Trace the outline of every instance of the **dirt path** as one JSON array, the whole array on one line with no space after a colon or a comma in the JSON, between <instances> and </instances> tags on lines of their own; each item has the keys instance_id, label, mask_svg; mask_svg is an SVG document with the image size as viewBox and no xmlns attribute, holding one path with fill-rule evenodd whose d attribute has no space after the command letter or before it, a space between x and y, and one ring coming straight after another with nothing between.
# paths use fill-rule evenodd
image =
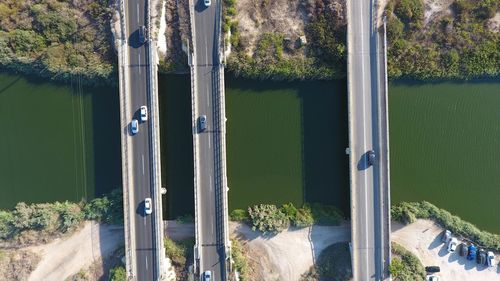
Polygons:
<instances>
[{"instance_id":1,"label":"dirt path","mask_svg":"<svg viewBox=\"0 0 500 281\"><path fill-rule=\"evenodd\" d=\"M456 252L452 254L448 253L444 244L440 242L441 236L443 229L432 221L428 220L418 220L414 223L406 226L396 223L392 223L392 240L401 245L416 255L425 266L434 265L440 266L441 271L439 274L442 280L465 281L477 280L492 281L500 280L500 266L489 268L483 265L477 265L475 261L470 261L460 255ZM498 253L497 258L495 265L498 263Z\"/></svg>"},{"instance_id":2,"label":"dirt path","mask_svg":"<svg viewBox=\"0 0 500 281\"><path fill-rule=\"evenodd\" d=\"M332 244L350 240L350 224L345 224L338 226L314 226L309 228L295 229L290 229L283 232L272 237L259 235L249 227L243 224L231 222L230 225L232 235L236 236L242 240L247 246L249 251L247 255L250 259L249 263L259 268L253 268L252 280L299 280L300 276L311 267L323 249Z\"/></svg>"},{"instance_id":3,"label":"dirt path","mask_svg":"<svg viewBox=\"0 0 500 281\"><path fill-rule=\"evenodd\" d=\"M110 255L114 250L124 243L123 231L123 227L104 225L100 225L94 222L85 222L84 227L69 237L64 239L58 239L48 244L29 248L34 252L38 253L43 257L36 268L31 274L28 281L56 280L64 280L70 276L77 273L83 268L90 266L93 262Z\"/></svg>"}]
</instances>

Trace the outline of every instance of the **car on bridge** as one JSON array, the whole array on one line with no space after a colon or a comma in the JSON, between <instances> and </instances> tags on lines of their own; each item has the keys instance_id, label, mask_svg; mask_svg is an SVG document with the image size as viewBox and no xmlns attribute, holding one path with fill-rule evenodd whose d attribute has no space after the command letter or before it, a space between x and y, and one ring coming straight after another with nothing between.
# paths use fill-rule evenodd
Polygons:
<instances>
[{"instance_id":1,"label":"car on bridge","mask_svg":"<svg viewBox=\"0 0 500 281\"><path fill-rule=\"evenodd\" d=\"M144 26L140 26L138 30L138 40L140 44L144 44L146 41L146 27Z\"/></svg>"},{"instance_id":2,"label":"car on bridge","mask_svg":"<svg viewBox=\"0 0 500 281\"><path fill-rule=\"evenodd\" d=\"M146 198L144 202L144 211L146 215L148 215L152 213L152 203L151 198Z\"/></svg>"},{"instance_id":3,"label":"car on bridge","mask_svg":"<svg viewBox=\"0 0 500 281\"><path fill-rule=\"evenodd\" d=\"M203 274L203 281L211 281L211 271L205 271Z\"/></svg>"},{"instance_id":4,"label":"car on bridge","mask_svg":"<svg viewBox=\"0 0 500 281\"><path fill-rule=\"evenodd\" d=\"M138 133L139 129L138 119L137 121L137 119L133 119L130 125L130 129L132 134L134 135Z\"/></svg>"},{"instance_id":5,"label":"car on bridge","mask_svg":"<svg viewBox=\"0 0 500 281\"><path fill-rule=\"evenodd\" d=\"M148 118L148 116L147 105L146 107L145 105L140 107L140 114L141 120L142 122L146 122Z\"/></svg>"},{"instance_id":6,"label":"car on bridge","mask_svg":"<svg viewBox=\"0 0 500 281\"><path fill-rule=\"evenodd\" d=\"M204 3L205 7L209 7L211 4L211 0L204 0Z\"/></svg>"},{"instance_id":7,"label":"car on bridge","mask_svg":"<svg viewBox=\"0 0 500 281\"><path fill-rule=\"evenodd\" d=\"M207 119L206 115L201 115L199 118L199 125L200 131L205 131L206 129L206 119Z\"/></svg>"},{"instance_id":8,"label":"car on bridge","mask_svg":"<svg viewBox=\"0 0 500 281\"><path fill-rule=\"evenodd\" d=\"M376 158L376 156L374 150L369 150L367 153L367 160L369 165L374 165Z\"/></svg>"}]
</instances>

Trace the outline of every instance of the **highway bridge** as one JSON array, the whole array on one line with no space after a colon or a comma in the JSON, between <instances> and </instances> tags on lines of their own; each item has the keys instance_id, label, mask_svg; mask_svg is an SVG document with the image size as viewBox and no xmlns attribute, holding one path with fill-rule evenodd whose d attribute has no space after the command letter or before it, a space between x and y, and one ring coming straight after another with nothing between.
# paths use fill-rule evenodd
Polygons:
<instances>
[{"instance_id":1,"label":"highway bridge","mask_svg":"<svg viewBox=\"0 0 500 281\"><path fill-rule=\"evenodd\" d=\"M203 1L190 0L192 43L192 50L190 57L192 93L192 121L194 158L195 230L196 239L195 252L195 279L210 271L211 280L226 280L228 276L230 249L228 234L227 201L226 152L226 125L224 87L224 68L221 62L220 28L221 16L221 1L212 1L211 5L205 5ZM200 119L202 115L206 116L206 127L204 130L200 125Z\"/></svg>"},{"instance_id":2,"label":"highway bridge","mask_svg":"<svg viewBox=\"0 0 500 281\"><path fill-rule=\"evenodd\" d=\"M347 10L348 30L347 34L348 54L348 97L349 127L349 144L350 166L352 236L351 245L353 276L355 281L386 280L390 279L388 268L390 261L390 209L389 186L389 153L387 99L387 86L385 38L385 23L382 29L378 26L377 13L378 1L360 0L358 1L347 1ZM369 151L374 151L375 158L372 166L369 159L370 155Z\"/></svg>"},{"instance_id":3,"label":"highway bridge","mask_svg":"<svg viewBox=\"0 0 500 281\"><path fill-rule=\"evenodd\" d=\"M140 26L145 26L146 30L150 30L150 24L149 1L135 0L120 0L119 5L121 33L118 39L119 74L120 84L120 113L121 135L122 169L122 178L124 202L124 216L126 256L126 268L128 280L161 280L164 272L164 259L162 215L160 178L161 179L159 136L159 115L157 97L157 91L156 48L155 43L146 32L142 41L138 33ZM146 106L149 112L148 120L139 123L139 130L135 135L131 131L131 123L132 119L141 120L139 110L141 106ZM145 211L145 198L152 198L152 213L148 215Z\"/></svg>"}]
</instances>

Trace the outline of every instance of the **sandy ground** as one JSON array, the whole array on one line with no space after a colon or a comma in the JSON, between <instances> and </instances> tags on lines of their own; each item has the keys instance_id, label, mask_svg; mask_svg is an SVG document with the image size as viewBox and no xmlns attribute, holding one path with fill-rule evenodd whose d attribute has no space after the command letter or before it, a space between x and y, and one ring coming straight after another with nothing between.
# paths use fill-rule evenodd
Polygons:
<instances>
[{"instance_id":1,"label":"sandy ground","mask_svg":"<svg viewBox=\"0 0 500 281\"><path fill-rule=\"evenodd\" d=\"M446 281L450 280L455 281L491 281L500 280L500 266L489 268L483 265L478 265L473 261L468 261L465 257L461 257L457 252L450 254L447 252L445 244L440 241L443 229L432 221L428 220L418 220L414 223L406 226L396 223L392 223L392 240L401 245L413 253L420 259L424 266L436 265L440 267L441 271L439 274L442 280ZM496 265L499 259L497 253Z\"/></svg>"},{"instance_id":2,"label":"sandy ground","mask_svg":"<svg viewBox=\"0 0 500 281\"><path fill-rule=\"evenodd\" d=\"M315 226L307 228L297 229L290 229L271 237L259 235L244 224L231 222L230 225L232 235L237 237L243 241L248 249L247 256L251 257L250 264L260 268L252 268L253 272L252 276L253 280L299 280L300 276L308 270L319 256L320 252L328 246L337 242L350 241L350 224L345 224L338 226Z\"/></svg>"},{"instance_id":3,"label":"sandy ground","mask_svg":"<svg viewBox=\"0 0 500 281\"><path fill-rule=\"evenodd\" d=\"M426 24L433 20L436 17L443 13L451 13L450 5L455 1L454 0L425 0L424 3L425 10L424 11L424 24Z\"/></svg>"},{"instance_id":4,"label":"sandy ground","mask_svg":"<svg viewBox=\"0 0 500 281\"><path fill-rule=\"evenodd\" d=\"M68 277L79 272L83 268L87 268L95 261L101 258L109 255L117 248L124 243L123 231L122 227L106 225L100 225L94 222L85 222L84 227L71 236L64 239L57 239L48 244L33 247L29 248L34 252L38 253L43 257L36 268L31 274L28 280L32 281L53 280L64 280Z\"/></svg>"},{"instance_id":5,"label":"sandy ground","mask_svg":"<svg viewBox=\"0 0 500 281\"><path fill-rule=\"evenodd\" d=\"M499 32L500 30L500 12L497 12L494 17L489 20L488 25L491 30L495 32Z\"/></svg>"}]
</instances>

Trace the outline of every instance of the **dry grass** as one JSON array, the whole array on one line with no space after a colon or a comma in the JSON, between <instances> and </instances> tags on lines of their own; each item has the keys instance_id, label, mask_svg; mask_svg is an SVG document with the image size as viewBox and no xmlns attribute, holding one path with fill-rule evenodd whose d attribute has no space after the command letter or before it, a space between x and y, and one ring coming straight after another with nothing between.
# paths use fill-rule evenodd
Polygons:
<instances>
[{"instance_id":1,"label":"dry grass","mask_svg":"<svg viewBox=\"0 0 500 281\"><path fill-rule=\"evenodd\" d=\"M30 274L36 267L41 258L40 256L33 252L28 250L0 250L0 281L16 281L27 280Z\"/></svg>"}]
</instances>

